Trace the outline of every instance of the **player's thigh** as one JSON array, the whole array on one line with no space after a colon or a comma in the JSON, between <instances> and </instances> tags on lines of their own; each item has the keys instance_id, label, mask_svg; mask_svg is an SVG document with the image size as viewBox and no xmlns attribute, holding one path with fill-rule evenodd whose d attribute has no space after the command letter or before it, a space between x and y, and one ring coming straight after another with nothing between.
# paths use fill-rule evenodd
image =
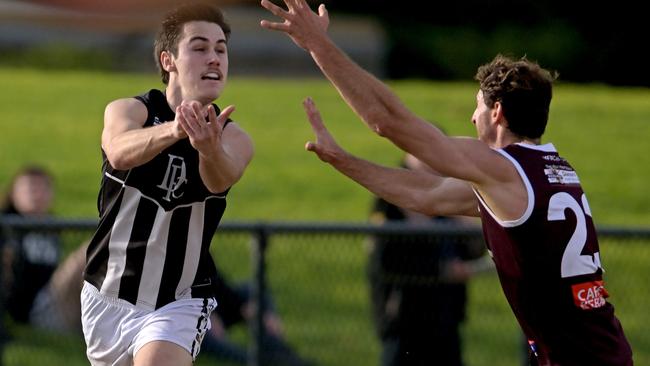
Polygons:
<instances>
[{"instance_id":1,"label":"player's thigh","mask_svg":"<svg viewBox=\"0 0 650 366\"><path fill-rule=\"evenodd\" d=\"M174 343L166 341L153 341L142 346L136 354L134 360L134 366L192 366L192 358L186 349Z\"/></svg>"}]
</instances>

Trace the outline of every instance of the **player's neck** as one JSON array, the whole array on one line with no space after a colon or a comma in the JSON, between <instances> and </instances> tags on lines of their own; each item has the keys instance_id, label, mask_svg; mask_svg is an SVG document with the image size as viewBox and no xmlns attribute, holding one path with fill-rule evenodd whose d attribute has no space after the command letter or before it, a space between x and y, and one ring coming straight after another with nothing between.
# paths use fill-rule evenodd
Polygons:
<instances>
[{"instance_id":1,"label":"player's neck","mask_svg":"<svg viewBox=\"0 0 650 366\"><path fill-rule=\"evenodd\" d=\"M510 145L517 143L521 143L535 145L539 145L541 142L541 138L534 139L532 138L517 135L506 129L501 129L503 130L498 131L495 142L492 147L495 148L503 148Z\"/></svg>"},{"instance_id":2,"label":"player's neck","mask_svg":"<svg viewBox=\"0 0 650 366\"><path fill-rule=\"evenodd\" d=\"M171 110L174 111L176 110L176 107L180 106L183 100L182 92L180 87L174 87L171 83L166 86L165 93L166 98Z\"/></svg>"}]
</instances>

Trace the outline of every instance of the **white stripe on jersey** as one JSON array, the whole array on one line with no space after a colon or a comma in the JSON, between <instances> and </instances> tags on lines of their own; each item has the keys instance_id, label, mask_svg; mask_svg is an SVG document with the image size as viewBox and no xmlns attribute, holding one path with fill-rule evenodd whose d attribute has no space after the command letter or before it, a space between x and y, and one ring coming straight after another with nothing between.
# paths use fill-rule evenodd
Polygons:
<instances>
[{"instance_id":1,"label":"white stripe on jersey","mask_svg":"<svg viewBox=\"0 0 650 366\"><path fill-rule=\"evenodd\" d=\"M120 279L126 266L126 258L125 254L129 242L137 208L140 200L141 194L135 189L124 185L124 191L119 212L114 222L111 232L109 244L109 255L106 274L100 292L112 296L117 296L119 292Z\"/></svg>"},{"instance_id":2,"label":"white stripe on jersey","mask_svg":"<svg viewBox=\"0 0 650 366\"><path fill-rule=\"evenodd\" d=\"M172 212L167 212L159 206L156 215L148 242L138 292L137 303L142 303L155 308L161 283L167 249L168 237Z\"/></svg>"},{"instance_id":3,"label":"white stripe on jersey","mask_svg":"<svg viewBox=\"0 0 650 366\"><path fill-rule=\"evenodd\" d=\"M188 228L188 235L182 274L175 293L176 298L188 297L192 294L188 292L195 278L200 259L205 211L205 201L200 203L192 205L191 217Z\"/></svg>"},{"instance_id":4,"label":"white stripe on jersey","mask_svg":"<svg viewBox=\"0 0 650 366\"><path fill-rule=\"evenodd\" d=\"M166 211L154 200L144 195L138 190L129 186L124 186L124 193L119 212L112 228L109 246L109 256L106 276L102 285L101 293L113 296L118 296L120 288L120 280L126 266L126 252L139 203L144 199L154 202L157 207L156 215L147 245L138 291L136 303L147 308L154 309L157 303L165 262L171 221L174 211ZM181 205L175 208L191 206L191 213L188 225L187 243L176 243L172 245L186 245L182 274L176 287L175 294L176 299L191 297L191 287L195 279L199 264L203 237L206 200L188 205Z\"/></svg>"}]
</instances>

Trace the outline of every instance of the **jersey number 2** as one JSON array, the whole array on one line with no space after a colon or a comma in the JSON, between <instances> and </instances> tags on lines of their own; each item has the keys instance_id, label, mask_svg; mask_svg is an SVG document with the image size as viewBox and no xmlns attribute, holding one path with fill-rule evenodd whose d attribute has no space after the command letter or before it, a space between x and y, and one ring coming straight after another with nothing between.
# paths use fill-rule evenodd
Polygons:
<instances>
[{"instance_id":1,"label":"jersey number 2","mask_svg":"<svg viewBox=\"0 0 650 366\"><path fill-rule=\"evenodd\" d=\"M578 202L572 196L565 192L560 192L553 195L549 201L548 216L548 221L566 220L565 209L570 209L576 215L576 228L567 245L562 258L561 267L561 277L564 278L594 273L601 267L599 252L594 252L593 255L581 255L587 239L587 228L585 215L592 216L584 193L581 198L582 204L584 211Z\"/></svg>"}]
</instances>

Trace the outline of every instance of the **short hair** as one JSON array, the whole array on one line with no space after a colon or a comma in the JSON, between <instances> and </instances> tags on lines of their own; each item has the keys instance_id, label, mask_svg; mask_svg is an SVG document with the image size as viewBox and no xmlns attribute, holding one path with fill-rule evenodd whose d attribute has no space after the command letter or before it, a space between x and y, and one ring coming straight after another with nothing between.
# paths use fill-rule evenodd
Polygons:
<instances>
[{"instance_id":1,"label":"short hair","mask_svg":"<svg viewBox=\"0 0 650 366\"><path fill-rule=\"evenodd\" d=\"M535 139L542 136L547 124L552 93L552 85L557 77L557 72L552 73L542 68L535 62L529 61L525 56L517 60L499 54L491 62L479 67L475 77L480 84L480 89L483 93L484 102L491 109L497 101L501 103L504 115L508 122L508 128L516 135Z\"/></svg>"},{"instance_id":2,"label":"short hair","mask_svg":"<svg viewBox=\"0 0 650 366\"><path fill-rule=\"evenodd\" d=\"M169 79L169 73L163 67L160 60L160 56L164 50L170 52L177 57L178 48L178 44L182 35L184 25L189 22L196 21L204 21L214 23L220 26L227 40L228 40L232 29L226 21L220 8L204 3L192 3L180 6L169 12L164 18L162 22L161 27L157 34L154 44L154 55L163 83L168 85Z\"/></svg>"}]
</instances>

